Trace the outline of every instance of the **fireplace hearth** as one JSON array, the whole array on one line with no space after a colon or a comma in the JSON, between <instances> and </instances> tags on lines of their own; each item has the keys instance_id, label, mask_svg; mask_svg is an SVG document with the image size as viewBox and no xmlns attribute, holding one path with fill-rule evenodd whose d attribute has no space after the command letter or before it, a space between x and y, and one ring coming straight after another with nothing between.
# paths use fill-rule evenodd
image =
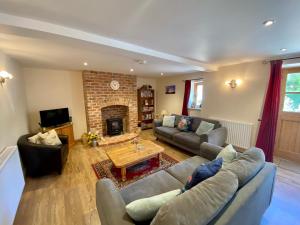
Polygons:
<instances>
[{"instance_id":1,"label":"fireplace hearth","mask_svg":"<svg viewBox=\"0 0 300 225\"><path fill-rule=\"evenodd\" d=\"M111 136L118 135L122 134L123 132L123 119L121 118L111 118L106 120L107 128L107 135Z\"/></svg>"}]
</instances>

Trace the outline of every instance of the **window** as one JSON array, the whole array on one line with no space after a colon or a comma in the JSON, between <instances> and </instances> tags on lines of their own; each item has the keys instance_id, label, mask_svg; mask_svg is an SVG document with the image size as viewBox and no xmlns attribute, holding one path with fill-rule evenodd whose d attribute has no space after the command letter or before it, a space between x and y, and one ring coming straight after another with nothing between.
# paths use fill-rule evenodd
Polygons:
<instances>
[{"instance_id":1,"label":"window","mask_svg":"<svg viewBox=\"0 0 300 225\"><path fill-rule=\"evenodd\" d=\"M286 85L284 100L284 102L283 111L288 112L300 112L300 72L298 73L291 73L287 74Z\"/></svg>"},{"instance_id":2,"label":"window","mask_svg":"<svg viewBox=\"0 0 300 225\"><path fill-rule=\"evenodd\" d=\"M203 97L203 81L201 80L192 80L191 83L191 89L189 101L188 108L193 109L201 109Z\"/></svg>"}]
</instances>

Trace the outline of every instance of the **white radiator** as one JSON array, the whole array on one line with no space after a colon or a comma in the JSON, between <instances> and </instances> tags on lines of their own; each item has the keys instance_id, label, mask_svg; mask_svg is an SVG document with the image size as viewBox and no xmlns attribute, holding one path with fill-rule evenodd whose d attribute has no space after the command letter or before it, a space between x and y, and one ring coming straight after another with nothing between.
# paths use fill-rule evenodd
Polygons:
<instances>
[{"instance_id":1,"label":"white radiator","mask_svg":"<svg viewBox=\"0 0 300 225\"><path fill-rule=\"evenodd\" d=\"M251 146L251 142L252 134L253 124L249 123L233 121L226 120L215 118L211 118L220 121L223 127L226 127L228 131L228 136L226 142L227 143L245 149L249 148Z\"/></svg>"},{"instance_id":2,"label":"white radiator","mask_svg":"<svg viewBox=\"0 0 300 225\"><path fill-rule=\"evenodd\" d=\"M16 146L11 146L13 147L8 147L0 151L0 225L12 225L14 220L15 215L19 204L25 183L19 155L18 150Z\"/></svg>"}]
</instances>

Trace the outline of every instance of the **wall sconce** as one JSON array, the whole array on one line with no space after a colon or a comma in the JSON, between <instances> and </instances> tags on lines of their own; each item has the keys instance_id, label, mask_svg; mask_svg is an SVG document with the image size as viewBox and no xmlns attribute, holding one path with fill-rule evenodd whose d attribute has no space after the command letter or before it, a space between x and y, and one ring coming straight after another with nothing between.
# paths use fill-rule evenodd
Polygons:
<instances>
[{"instance_id":1,"label":"wall sconce","mask_svg":"<svg viewBox=\"0 0 300 225\"><path fill-rule=\"evenodd\" d=\"M9 73L8 72L3 70L4 71L0 71L0 84L2 85L7 81L5 80L11 79L14 77Z\"/></svg>"},{"instance_id":2,"label":"wall sconce","mask_svg":"<svg viewBox=\"0 0 300 225\"><path fill-rule=\"evenodd\" d=\"M240 85L242 82L241 80L234 80L234 79L230 81L226 81L225 84L229 86L233 89Z\"/></svg>"}]
</instances>

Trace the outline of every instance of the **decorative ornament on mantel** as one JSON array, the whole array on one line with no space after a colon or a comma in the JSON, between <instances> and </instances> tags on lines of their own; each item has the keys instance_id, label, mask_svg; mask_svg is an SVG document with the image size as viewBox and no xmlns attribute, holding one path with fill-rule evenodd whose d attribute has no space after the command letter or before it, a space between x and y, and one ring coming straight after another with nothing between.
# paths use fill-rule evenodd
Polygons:
<instances>
[{"instance_id":1,"label":"decorative ornament on mantel","mask_svg":"<svg viewBox=\"0 0 300 225\"><path fill-rule=\"evenodd\" d=\"M116 80L112 80L110 84L111 89L114 90L118 90L120 86L119 82Z\"/></svg>"}]
</instances>

